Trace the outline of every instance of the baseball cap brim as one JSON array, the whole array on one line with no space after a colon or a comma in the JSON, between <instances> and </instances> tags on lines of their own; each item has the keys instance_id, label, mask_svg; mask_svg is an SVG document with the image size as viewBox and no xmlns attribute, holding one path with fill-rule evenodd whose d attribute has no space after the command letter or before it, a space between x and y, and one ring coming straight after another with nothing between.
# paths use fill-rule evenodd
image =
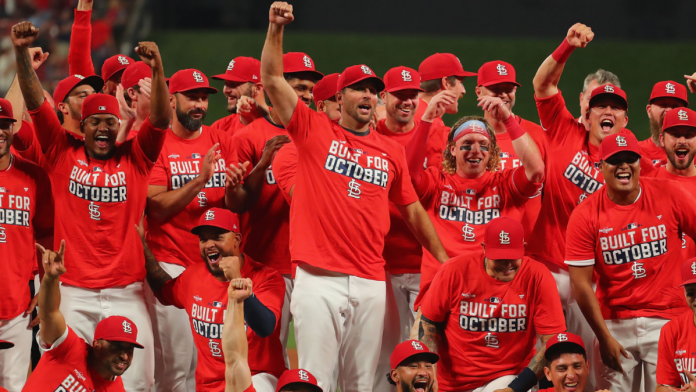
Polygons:
<instances>
[{"instance_id":1,"label":"baseball cap brim","mask_svg":"<svg viewBox=\"0 0 696 392\"><path fill-rule=\"evenodd\" d=\"M253 81L238 77L232 75L222 74L218 74L220 75L215 75L211 77L212 79L221 80L227 81L244 83L249 82L255 82Z\"/></svg>"},{"instance_id":2,"label":"baseball cap brim","mask_svg":"<svg viewBox=\"0 0 696 392\"><path fill-rule=\"evenodd\" d=\"M623 149L615 151L614 151L610 153L606 154L602 157L599 158L604 161L619 153L625 152L629 152L634 154L638 156L639 160L640 158L641 160L642 156L639 152L629 149Z\"/></svg>"},{"instance_id":3,"label":"baseball cap brim","mask_svg":"<svg viewBox=\"0 0 696 392\"><path fill-rule=\"evenodd\" d=\"M419 87L411 86L397 86L387 89L382 90L389 93L393 92L409 90L413 90L421 92L425 91Z\"/></svg>"},{"instance_id":4,"label":"baseball cap brim","mask_svg":"<svg viewBox=\"0 0 696 392\"><path fill-rule=\"evenodd\" d=\"M521 84L515 81L514 82L509 80L492 80L481 84L477 87L487 87L492 85L506 83L510 83L514 84L519 87L521 87Z\"/></svg>"},{"instance_id":5,"label":"baseball cap brim","mask_svg":"<svg viewBox=\"0 0 696 392\"><path fill-rule=\"evenodd\" d=\"M145 347L140 344L134 341L118 337L101 337L98 339L102 339L111 342L121 342L133 344L136 348L142 349Z\"/></svg>"},{"instance_id":6,"label":"baseball cap brim","mask_svg":"<svg viewBox=\"0 0 696 392\"><path fill-rule=\"evenodd\" d=\"M677 97L673 95L660 95L658 96L652 97L649 101L650 104L652 104L654 100L662 98L671 98L676 99L684 103L685 106L683 107L688 107L689 105L689 103L683 99L679 97Z\"/></svg>"},{"instance_id":7,"label":"baseball cap brim","mask_svg":"<svg viewBox=\"0 0 696 392\"><path fill-rule=\"evenodd\" d=\"M345 87L350 87L358 83L366 80L370 80L374 82L378 91L379 92L384 91L385 85L385 83L379 78L374 76L366 75L365 76L353 81L350 85L346 85Z\"/></svg>"},{"instance_id":8,"label":"baseball cap brim","mask_svg":"<svg viewBox=\"0 0 696 392\"><path fill-rule=\"evenodd\" d=\"M207 227L212 228L223 230L227 232L235 232L234 230L227 228L215 225L198 225L191 229L191 233L195 235L199 235L200 230Z\"/></svg>"},{"instance_id":9,"label":"baseball cap brim","mask_svg":"<svg viewBox=\"0 0 696 392\"><path fill-rule=\"evenodd\" d=\"M463 71L453 75L451 76L464 77L469 77L478 76L478 74L476 73L471 72L467 71Z\"/></svg>"},{"instance_id":10,"label":"baseball cap brim","mask_svg":"<svg viewBox=\"0 0 696 392\"><path fill-rule=\"evenodd\" d=\"M485 257L492 260L516 260L522 258L524 255L524 247L520 248L500 248L486 247L485 252Z\"/></svg>"},{"instance_id":11,"label":"baseball cap brim","mask_svg":"<svg viewBox=\"0 0 696 392\"><path fill-rule=\"evenodd\" d=\"M324 78L324 74L318 71L314 70L307 70L303 69L301 70L295 70L288 72L284 72L284 75L289 75L297 73L311 74L311 75L315 76L315 81L318 81Z\"/></svg>"},{"instance_id":12,"label":"baseball cap brim","mask_svg":"<svg viewBox=\"0 0 696 392\"><path fill-rule=\"evenodd\" d=\"M627 100L622 97L621 95L613 93L605 92L596 95L591 98L589 102L589 108L593 107L593 102L597 100L600 97L607 95L612 97L617 101L622 102L625 106L627 110L628 108L628 104Z\"/></svg>"},{"instance_id":13,"label":"baseball cap brim","mask_svg":"<svg viewBox=\"0 0 696 392\"><path fill-rule=\"evenodd\" d=\"M174 92L175 93L179 93L197 90L203 90L209 93L210 94L214 94L218 93L218 89L211 87L191 87L189 88L181 89Z\"/></svg>"},{"instance_id":14,"label":"baseball cap brim","mask_svg":"<svg viewBox=\"0 0 696 392\"><path fill-rule=\"evenodd\" d=\"M676 287L682 287L686 285L692 284L696 284L696 278L693 278L681 283L681 284Z\"/></svg>"},{"instance_id":15,"label":"baseball cap brim","mask_svg":"<svg viewBox=\"0 0 696 392\"><path fill-rule=\"evenodd\" d=\"M306 387L315 392L323 392L323 390L319 386L306 382L291 382L284 385L280 385L278 386L278 390L279 390L288 386L294 386L294 385Z\"/></svg>"},{"instance_id":16,"label":"baseball cap brim","mask_svg":"<svg viewBox=\"0 0 696 392\"><path fill-rule=\"evenodd\" d=\"M96 75L92 75L86 77L70 89L67 94L69 94L75 87L86 84L92 86L97 93L100 92L105 84L104 80L100 76Z\"/></svg>"},{"instance_id":17,"label":"baseball cap brim","mask_svg":"<svg viewBox=\"0 0 696 392\"><path fill-rule=\"evenodd\" d=\"M412 358L417 357L423 358L427 361L433 364L439 362L440 357L437 353L431 352L421 352L414 354L407 357L402 360L397 366L404 366L404 363Z\"/></svg>"},{"instance_id":18,"label":"baseball cap brim","mask_svg":"<svg viewBox=\"0 0 696 392\"><path fill-rule=\"evenodd\" d=\"M551 361L551 359L557 352L561 351L565 348L573 346L579 348L587 355L587 353L584 347L577 343L568 341L569 342L562 342L556 343L545 351L544 356L547 361Z\"/></svg>"}]
</instances>

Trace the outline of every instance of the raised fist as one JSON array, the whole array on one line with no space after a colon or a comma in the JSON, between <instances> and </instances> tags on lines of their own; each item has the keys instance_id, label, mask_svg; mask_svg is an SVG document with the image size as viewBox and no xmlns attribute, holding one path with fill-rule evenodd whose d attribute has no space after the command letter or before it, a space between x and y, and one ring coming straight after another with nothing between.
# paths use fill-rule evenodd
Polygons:
<instances>
[{"instance_id":1,"label":"raised fist","mask_svg":"<svg viewBox=\"0 0 696 392\"><path fill-rule=\"evenodd\" d=\"M567 36L567 40L570 45L574 47L583 48L593 39L594 35L590 27L580 23L577 23L568 30Z\"/></svg>"},{"instance_id":2,"label":"raised fist","mask_svg":"<svg viewBox=\"0 0 696 392\"><path fill-rule=\"evenodd\" d=\"M293 6L285 2L274 2L271 7L269 13L269 22L279 26L283 26L293 21L294 19L293 10Z\"/></svg>"},{"instance_id":3,"label":"raised fist","mask_svg":"<svg viewBox=\"0 0 696 392\"><path fill-rule=\"evenodd\" d=\"M448 90L443 90L432 98L425 111L423 115L422 119L427 122L432 122L436 118L441 117L445 112L448 105L452 105L456 102L458 98L456 94L452 91Z\"/></svg>"},{"instance_id":4,"label":"raised fist","mask_svg":"<svg viewBox=\"0 0 696 392\"><path fill-rule=\"evenodd\" d=\"M139 45L135 49L136 53L139 55L143 62L152 68L156 68L157 66L161 66L161 59L159 50L157 45L153 42L139 42Z\"/></svg>"},{"instance_id":5,"label":"raised fist","mask_svg":"<svg viewBox=\"0 0 696 392\"><path fill-rule=\"evenodd\" d=\"M228 297L232 300L234 300L238 302L242 302L253 294L252 285L251 279L245 278L238 278L230 281L230 284L228 290Z\"/></svg>"},{"instance_id":6,"label":"raised fist","mask_svg":"<svg viewBox=\"0 0 696 392\"><path fill-rule=\"evenodd\" d=\"M220 269L222 270L228 280L233 280L241 277L241 262L239 256L227 256L222 258L219 264Z\"/></svg>"},{"instance_id":7,"label":"raised fist","mask_svg":"<svg viewBox=\"0 0 696 392\"><path fill-rule=\"evenodd\" d=\"M57 279L61 275L65 273L66 269L64 264L65 244L65 240L62 240L59 251L55 252L51 250L46 249L38 243L36 245L37 249L42 253L42 263L45 274L52 278Z\"/></svg>"},{"instance_id":8,"label":"raised fist","mask_svg":"<svg viewBox=\"0 0 696 392\"><path fill-rule=\"evenodd\" d=\"M11 38L14 45L16 47L26 48L30 46L38 36L40 30L30 22L20 22L12 27L11 34Z\"/></svg>"}]
</instances>

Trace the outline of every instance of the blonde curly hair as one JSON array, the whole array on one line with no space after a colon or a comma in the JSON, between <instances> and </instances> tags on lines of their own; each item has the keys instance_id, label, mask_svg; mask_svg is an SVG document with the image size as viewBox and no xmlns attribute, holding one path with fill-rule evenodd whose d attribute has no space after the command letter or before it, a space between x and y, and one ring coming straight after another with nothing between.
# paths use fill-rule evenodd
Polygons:
<instances>
[{"instance_id":1,"label":"blonde curly hair","mask_svg":"<svg viewBox=\"0 0 696 392\"><path fill-rule=\"evenodd\" d=\"M463 124L468 121L474 120L482 122L485 126L490 138L490 147L489 152L490 156L487 165L487 171L493 172L498 168L500 160L500 149L497 143L495 132L488 122L483 117L477 116L465 116L456 122L452 127L448 135L447 144L445 149L443 152L443 171L449 174L455 174L457 168L456 157L451 154L450 150L455 144L453 140L454 132Z\"/></svg>"}]
</instances>

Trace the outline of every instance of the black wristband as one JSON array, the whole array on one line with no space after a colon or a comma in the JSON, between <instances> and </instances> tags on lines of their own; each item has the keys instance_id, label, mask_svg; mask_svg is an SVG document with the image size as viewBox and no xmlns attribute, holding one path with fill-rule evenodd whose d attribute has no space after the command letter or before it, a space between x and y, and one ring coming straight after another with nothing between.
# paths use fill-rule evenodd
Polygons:
<instances>
[{"instance_id":1,"label":"black wristband","mask_svg":"<svg viewBox=\"0 0 696 392\"><path fill-rule=\"evenodd\" d=\"M508 386L510 388L515 392L523 392L528 391L537 384L538 381L536 375L532 370L527 367L526 366L523 370Z\"/></svg>"}]
</instances>

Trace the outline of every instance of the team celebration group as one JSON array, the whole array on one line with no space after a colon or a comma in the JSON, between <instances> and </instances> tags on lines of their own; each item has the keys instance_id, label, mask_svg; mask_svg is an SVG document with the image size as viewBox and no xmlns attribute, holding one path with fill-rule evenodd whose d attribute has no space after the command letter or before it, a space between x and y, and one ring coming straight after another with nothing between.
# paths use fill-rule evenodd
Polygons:
<instances>
[{"instance_id":1,"label":"team celebration group","mask_svg":"<svg viewBox=\"0 0 696 392\"><path fill-rule=\"evenodd\" d=\"M655 83L650 97L633 97L633 102L645 102L652 137L639 142L628 128L628 98L615 74L601 69L587 76L580 94L581 117L572 116L557 85L571 53L594 39L592 29L578 22L541 64L531 83L519 84L513 64L497 60L484 63L476 73L465 71L456 55L436 52L415 68L396 66L381 77L363 63L326 76L307 53L283 52L284 26L294 20L292 5L278 1L270 7L268 33L259 59L236 56L216 79L224 81L222 95L199 69L166 70L155 42L140 42L135 49L138 60L119 54L108 59L97 76L90 54L92 0L80 0L76 10L69 52L70 74L49 95L35 73L49 55L32 44L41 32L28 21L12 26L17 75L0 108L0 269L6 284L0 306L0 390L29 391L427 392L616 391L696 391L696 198L696 113L688 108L688 94L696 91L696 74ZM533 87L540 125L513 114L516 91ZM477 107L458 108L466 77L476 78ZM210 100L219 103L224 94L230 115L203 126ZM286 348L293 321L299 368L291 370ZM449 128L442 121L444 113L465 115ZM32 344L39 347L41 359L30 373Z\"/></svg>"}]
</instances>

